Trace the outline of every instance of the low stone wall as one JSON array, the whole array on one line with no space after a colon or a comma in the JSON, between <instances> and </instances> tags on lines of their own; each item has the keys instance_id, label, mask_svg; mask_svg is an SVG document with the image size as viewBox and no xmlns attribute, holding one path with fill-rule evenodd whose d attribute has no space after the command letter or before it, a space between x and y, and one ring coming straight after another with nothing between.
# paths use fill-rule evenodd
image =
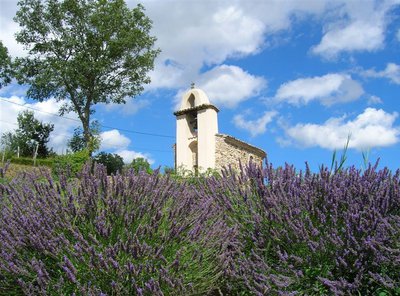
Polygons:
<instances>
[{"instance_id":1,"label":"low stone wall","mask_svg":"<svg viewBox=\"0 0 400 296\"><path fill-rule=\"evenodd\" d=\"M239 160L242 164L246 164L251 160L262 165L263 161L267 154L262 150L254 146L248 144L233 137L226 135L220 134L216 134L216 146L215 165L215 169L219 171L224 167L230 164L234 169L239 170Z\"/></svg>"}]
</instances>

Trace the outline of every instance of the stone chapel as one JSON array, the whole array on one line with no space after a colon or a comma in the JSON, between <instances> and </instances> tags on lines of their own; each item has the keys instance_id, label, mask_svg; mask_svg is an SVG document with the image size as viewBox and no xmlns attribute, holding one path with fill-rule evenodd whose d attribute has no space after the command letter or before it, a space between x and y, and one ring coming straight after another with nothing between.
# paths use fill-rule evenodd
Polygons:
<instances>
[{"instance_id":1,"label":"stone chapel","mask_svg":"<svg viewBox=\"0 0 400 296\"><path fill-rule=\"evenodd\" d=\"M173 113L176 117L175 169L179 170L190 170L196 172L203 172L210 168L220 170L224 167L230 165L234 168L239 169L239 161L243 164L247 163L251 160L261 165L266 154L263 150L239 140L231 136L218 133L218 115L219 109L211 103L205 92L193 86L190 90L183 95L179 110Z\"/></svg>"}]
</instances>

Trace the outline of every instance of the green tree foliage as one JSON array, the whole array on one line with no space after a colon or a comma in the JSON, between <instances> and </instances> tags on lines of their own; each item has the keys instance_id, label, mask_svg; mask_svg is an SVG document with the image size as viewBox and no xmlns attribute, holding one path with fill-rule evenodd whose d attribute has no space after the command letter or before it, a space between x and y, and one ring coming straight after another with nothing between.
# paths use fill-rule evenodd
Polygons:
<instances>
[{"instance_id":1,"label":"green tree foliage","mask_svg":"<svg viewBox=\"0 0 400 296\"><path fill-rule=\"evenodd\" d=\"M0 88L1 88L11 82L12 72L12 65L11 58L8 54L8 51L1 41L0 42Z\"/></svg>"},{"instance_id":2,"label":"green tree foliage","mask_svg":"<svg viewBox=\"0 0 400 296\"><path fill-rule=\"evenodd\" d=\"M98 103L125 103L126 97L133 97L143 92L143 85L149 83L150 79L147 74L154 67L154 60L160 51L153 48L156 38L149 35L152 25L151 20L145 15L143 5L138 5L132 9L128 8L124 0L21 0L15 19L22 29L16 36L17 41L28 48L29 52L28 57L16 59L16 64L19 82L29 84L28 97L41 101L53 97L66 103L59 109L60 115L71 111L76 112L82 124L85 143L89 143L91 139L90 116L94 111L93 106Z\"/></svg>"},{"instance_id":3,"label":"green tree foliage","mask_svg":"<svg viewBox=\"0 0 400 296\"><path fill-rule=\"evenodd\" d=\"M84 149L88 149L90 153L94 152L99 149L101 140L100 137L100 126L99 122L95 120L91 122L90 128L91 136L91 141L87 144L84 137L82 128L78 127L74 129L74 133L72 137L68 142L68 146L71 150L72 152L76 152L80 151Z\"/></svg>"},{"instance_id":4,"label":"green tree foliage","mask_svg":"<svg viewBox=\"0 0 400 296\"><path fill-rule=\"evenodd\" d=\"M149 163L146 159L140 157L132 160L131 164L128 165L128 169L129 168L133 169L136 174L140 172L140 171L144 171L150 174L151 172L152 174L152 170Z\"/></svg>"},{"instance_id":5,"label":"green tree foliage","mask_svg":"<svg viewBox=\"0 0 400 296\"><path fill-rule=\"evenodd\" d=\"M121 172L124 165L124 163L122 157L117 154L102 152L99 153L99 154L94 157L94 161L98 163L100 163L106 166L108 175L115 174L119 171Z\"/></svg>"},{"instance_id":6,"label":"green tree foliage","mask_svg":"<svg viewBox=\"0 0 400 296\"><path fill-rule=\"evenodd\" d=\"M16 151L19 146L20 156L32 157L38 144L38 157L46 157L53 151L47 147L50 134L54 129L54 125L44 123L35 118L33 111L23 111L17 116L18 128L15 132L9 132L2 135L2 144L7 150Z\"/></svg>"},{"instance_id":7,"label":"green tree foliage","mask_svg":"<svg viewBox=\"0 0 400 296\"><path fill-rule=\"evenodd\" d=\"M77 152L82 150L85 149L86 145L85 141L83 137L83 132L81 128L79 127L77 128L75 128L74 131L72 138L69 140L67 145L69 149L71 149L72 152Z\"/></svg>"}]
</instances>

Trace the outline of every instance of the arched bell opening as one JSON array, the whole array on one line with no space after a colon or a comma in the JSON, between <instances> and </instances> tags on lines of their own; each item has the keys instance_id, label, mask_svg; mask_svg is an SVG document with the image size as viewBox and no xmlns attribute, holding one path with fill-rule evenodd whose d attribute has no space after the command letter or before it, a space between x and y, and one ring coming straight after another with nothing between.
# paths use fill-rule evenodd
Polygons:
<instances>
[{"instance_id":1,"label":"arched bell opening","mask_svg":"<svg viewBox=\"0 0 400 296\"><path fill-rule=\"evenodd\" d=\"M197 112L195 111L192 112L187 114L186 117L187 121L191 134L192 137L197 136L198 127L198 123Z\"/></svg>"},{"instance_id":2,"label":"arched bell opening","mask_svg":"<svg viewBox=\"0 0 400 296\"><path fill-rule=\"evenodd\" d=\"M192 94L191 94L188 99L187 102L187 108L194 108L195 106L195 96Z\"/></svg>"}]
</instances>

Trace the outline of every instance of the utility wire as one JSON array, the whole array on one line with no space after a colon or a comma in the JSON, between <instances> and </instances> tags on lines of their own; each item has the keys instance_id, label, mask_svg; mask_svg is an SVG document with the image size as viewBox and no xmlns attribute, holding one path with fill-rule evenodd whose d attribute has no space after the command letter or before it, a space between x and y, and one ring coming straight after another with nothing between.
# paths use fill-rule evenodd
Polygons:
<instances>
[{"instance_id":1,"label":"utility wire","mask_svg":"<svg viewBox=\"0 0 400 296\"><path fill-rule=\"evenodd\" d=\"M174 138L173 136L161 134L151 133L138 131L125 129L110 126L106 125L100 124L101 127L108 129L114 129L125 132L149 136L158 137L170 138ZM45 111L41 110L21 104L14 102L1 98L0 99L0 100L13 104L24 107L25 108L44 113L54 116L69 120L70 120L81 123L81 121L77 119L69 117L66 117L58 114Z\"/></svg>"},{"instance_id":2,"label":"utility wire","mask_svg":"<svg viewBox=\"0 0 400 296\"><path fill-rule=\"evenodd\" d=\"M114 145L114 147L119 148L126 148L143 150L157 152L167 153L171 153L172 151L157 149L148 148L142 147L132 146L130 145L126 146L118 145ZM69 136L71 135L67 133L51 132L51 133L50 137L55 135L56 136ZM18 126L18 124L6 121L0 119L0 122L2 122L13 125Z\"/></svg>"}]
</instances>

